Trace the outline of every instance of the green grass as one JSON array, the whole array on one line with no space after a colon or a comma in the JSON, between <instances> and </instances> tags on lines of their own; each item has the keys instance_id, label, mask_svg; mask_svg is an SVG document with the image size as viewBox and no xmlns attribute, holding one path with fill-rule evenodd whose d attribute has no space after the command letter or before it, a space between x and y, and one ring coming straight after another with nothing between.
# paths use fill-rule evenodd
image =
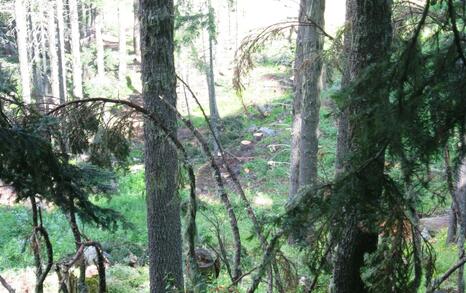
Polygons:
<instances>
[{"instance_id":1,"label":"green grass","mask_svg":"<svg viewBox=\"0 0 466 293\"><path fill-rule=\"evenodd\" d=\"M288 194L291 121L291 107L292 97L289 89L278 93L259 87L250 87L243 93L248 106L249 116L244 113L240 101L230 93L218 102L222 118L222 127L221 138L223 146L230 151L237 149L241 140L253 140L252 132L246 131L252 127L267 127L276 131L276 135L265 137L257 143L253 158L241 166L241 179L247 195L255 209L259 220L264 226L266 230L271 228L275 217L283 213ZM79 223L82 232L97 241L101 242L115 264L108 272L108 280L110 292L148 292L148 273L147 266L135 269L125 266L127 255L132 254L144 259L147 240L145 192L143 171L118 174L119 189L108 199L95 196L94 201L101 206L114 209L122 213L131 226L121 227L114 231L105 231L88 224ZM33 265L32 255L27 240L31 232L30 213L27 207L19 205L13 207L0 207L0 271L26 268ZM218 243L212 223L218 223L221 228L220 235L225 241L226 249L231 258L233 250L232 238L224 208L215 194L201 198L197 221L199 246L216 247ZM319 160L320 176L322 181L332 180L335 157L335 145L337 134L334 117L330 107L323 106L320 115L320 138ZM244 272L254 268L262 258L262 252L243 204L235 192L231 191L230 198L237 214L244 252L243 259ZM44 213L44 225L50 234L54 249L54 258L59 259L74 252L73 239L66 219L60 211L53 209ZM444 245L444 231L435 240L434 247L437 254L437 269L439 274L449 268L457 260L456 248ZM306 268L302 262L303 252L284 242L282 250L295 265L300 276L308 275ZM287 78L290 74L289 70L280 69L275 65L266 64L255 71L254 76L260 76L274 74L279 78ZM438 207L443 210L449 203L436 196L425 197L419 206L428 211ZM190 155L197 167L207 162L195 142L190 141L185 144ZM142 145L133 144L130 163L135 164L142 164ZM206 124L198 109L193 109L192 118L194 125L206 133ZM220 277L211 287L225 288L230 283L224 266ZM268 117L261 118L254 105L271 105ZM435 176L432 185L436 190L443 190L443 182L439 176ZM244 278L240 291L245 290L251 282L251 275ZM326 285L330 276L323 274L321 292L326 292ZM187 200L187 188L180 191L182 199ZM441 169L441 163L437 163L434 168ZM330 102L326 100L322 103L327 106ZM260 293L266 289L261 287Z\"/></svg>"}]
</instances>

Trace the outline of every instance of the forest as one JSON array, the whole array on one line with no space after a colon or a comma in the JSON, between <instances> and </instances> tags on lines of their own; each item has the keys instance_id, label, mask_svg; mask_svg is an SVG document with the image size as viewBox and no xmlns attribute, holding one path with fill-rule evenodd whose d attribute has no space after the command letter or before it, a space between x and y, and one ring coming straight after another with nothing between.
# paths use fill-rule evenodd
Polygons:
<instances>
[{"instance_id":1,"label":"forest","mask_svg":"<svg viewBox=\"0 0 466 293\"><path fill-rule=\"evenodd\" d=\"M0 0L0 292L125 293L203 292L324 293L465 293L466 183L466 0Z\"/></svg>"}]
</instances>

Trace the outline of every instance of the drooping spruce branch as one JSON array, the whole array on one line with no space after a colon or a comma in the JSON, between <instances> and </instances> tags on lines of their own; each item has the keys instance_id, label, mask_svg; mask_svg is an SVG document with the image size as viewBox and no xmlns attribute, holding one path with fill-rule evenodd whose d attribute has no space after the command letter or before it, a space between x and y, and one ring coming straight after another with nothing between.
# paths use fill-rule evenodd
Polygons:
<instances>
[{"instance_id":1,"label":"drooping spruce branch","mask_svg":"<svg viewBox=\"0 0 466 293\"><path fill-rule=\"evenodd\" d=\"M241 79L245 76L254 68L254 63L251 56L258 51L263 45L280 35L284 30L293 28L297 26L313 26L317 28L319 32L323 34L327 38L332 41L337 41L338 39L328 33L312 19L308 18L304 21L286 21L275 23L264 28L259 31L244 38L241 43L235 54L235 64L233 82L233 86L240 98L244 89L244 85ZM247 110L245 106L243 102L243 107Z\"/></svg>"},{"instance_id":2,"label":"drooping spruce branch","mask_svg":"<svg viewBox=\"0 0 466 293\"><path fill-rule=\"evenodd\" d=\"M90 99L84 99L72 101L58 106L47 113L47 115L54 115L63 109L76 105L98 102L124 105L142 114L153 121L164 133L181 153L183 156L183 163L187 170L190 181L190 207L188 217L187 231L189 251L190 267L190 272L192 272L192 278L197 280L198 273L197 272L197 263L195 254L196 208L197 207L195 189L195 179L194 170L184 147L174 134L168 129L156 114L149 111L138 105L128 101L103 98L92 98Z\"/></svg>"}]
</instances>

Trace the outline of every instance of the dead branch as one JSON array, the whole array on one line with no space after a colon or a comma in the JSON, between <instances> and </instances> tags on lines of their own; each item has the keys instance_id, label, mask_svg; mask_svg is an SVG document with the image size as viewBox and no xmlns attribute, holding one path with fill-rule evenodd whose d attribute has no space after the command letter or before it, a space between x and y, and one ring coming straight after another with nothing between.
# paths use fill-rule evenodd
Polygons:
<instances>
[{"instance_id":1,"label":"dead branch","mask_svg":"<svg viewBox=\"0 0 466 293\"><path fill-rule=\"evenodd\" d=\"M183 122L190 130L200 143L205 155L209 158L211 166L214 171L214 177L216 181L219 191L220 198L226 209L230 220L230 224L233 234L235 245L235 258L233 270L233 281L237 279L241 274L241 242L237 220L233 207L229 199L228 194L225 188L225 184L223 180L219 166L218 166L207 142L199 131L193 126L191 122L183 117L175 107L166 101L161 97L159 97L162 102L167 106L176 114L177 118Z\"/></svg>"},{"instance_id":2,"label":"dead branch","mask_svg":"<svg viewBox=\"0 0 466 293\"><path fill-rule=\"evenodd\" d=\"M49 235L45 228L42 226L40 226L35 228L35 233L40 234L43 238L45 243L47 254L47 264L44 270L38 279L38 284L37 282L36 287L37 285L42 286L45 281L46 278L52 267L53 263L53 248L50 240Z\"/></svg>"},{"instance_id":3,"label":"dead branch","mask_svg":"<svg viewBox=\"0 0 466 293\"><path fill-rule=\"evenodd\" d=\"M189 85L177 75L177 78L188 90L199 107L217 146L224 166L233 182L238 193L239 193L244 205L246 206L247 214L253 224L256 235L259 239L262 247L265 253L267 245L267 241L264 236L260 225L253 209L246 195L238 178L227 161L225 152L207 115L199 100ZM170 107L174 110L181 121L187 126L199 141L205 140L200 132L195 129L190 121L185 119L174 107ZM281 286L281 282L278 270L275 266L273 269L277 277L277 284L280 289ZM208 151L208 144L205 142L206 150L206 156ZM272 273L269 271L269 279L272 279ZM211 157L211 162L215 163L215 159Z\"/></svg>"},{"instance_id":4,"label":"dead branch","mask_svg":"<svg viewBox=\"0 0 466 293\"><path fill-rule=\"evenodd\" d=\"M142 114L148 118L167 135L170 141L183 155L183 164L188 171L188 175L190 180L190 207L187 228L189 252L189 256L191 269L190 271L195 275L197 275L197 263L195 253L195 233L196 229L195 227L197 200L196 202L195 185L195 179L194 170L184 147L177 138L176 135L169 130L155 113L151 112L136 104L128 101L103 98L91 98L89 99L84 99L67 102L58 106L47 113L47 115L53 115L61 110L74 105L79 105L85 103L100 102L124 105L132 109L137 112Z\"/></svg>"},{"instance_id":5,"label":"dead branch","mask_svg":"<svg viewBox=\"0 0 466 293\"><path fill-rule=\"evenodd\" d=\"M430 286L426 291L426 293L430 293L434 292L437 288L439 288L441 284L449 278L451 274L452 274L458 269L463 266L466 262L466 256L464 256L453 266L443 275L432 282Z\"/></svg>"},{"instance_id":6,"label":"dead branch","mask_svg":"<svg viewBox=\"0 0 466 293\"><path fill-rule=\"evenodd\" d=\"M10 293L14 293L16 292L7 282L0 274L0 282L6 290Z\"/></svg>"},{"instance_id":7,"label":"dead branch","mask_svg":"<svg viewBox=\"0 0 466 293\"><path fill-rule=\"evenodd\" d=\"M267 247L261 263L259 267L259 271L256 274L253 279L253 283L247 291L249 293L254 293L257 288L266 270L270 265L275 256L275 254L277 250L277 245L279 244L279 240L283 235L285 230L281 230L275 234Z\"/></svg>"}]
</instances>

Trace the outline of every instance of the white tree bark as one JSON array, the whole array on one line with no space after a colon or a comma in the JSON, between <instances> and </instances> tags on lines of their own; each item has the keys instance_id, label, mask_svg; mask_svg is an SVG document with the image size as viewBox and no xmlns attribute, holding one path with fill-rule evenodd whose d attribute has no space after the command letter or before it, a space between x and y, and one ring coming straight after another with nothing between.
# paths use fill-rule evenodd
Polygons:
<instances>
[{"instance_id":1,"label":"white tree bark","mask_svg":"<svg viewBox=\"0 0 466 293\"><path fill-rule=\"evenodd\" d=\"M80 37L79 26L78 5L77 0L69 0L70 23L71 27L71 46L72 60L73 82L73 96L78 99L83 98L82 77L82 68L80 52Z\"/></svg>"},{"instance_id":2,"label":"white tree bark","mask_svg":"<svg viewBox=\"0 0 466 293\"><path fill-rule=\"evenodd\" d=\"M126 30L124 16L123 17L124 6L122 2L119 2L118 12L119 14L119 63L118 78L120 83L121 83L125 80L127 67L127 59L126 36Z\"/></svg>"},{"instance_id":3,"label":"white tree bark","mask_svg":"<svg viewBox=\"0 0 466 293\"><path fill-rule=\"evenodd\" d=\"M56 37L57 35L55 15L55 6L53 0L48 3L48 36L49 44L50 68L51 74L50 72L51 93L55 103L59 99L60 95L59 74L59 63L57 51L57 46Z\"/></svg>"},{"instance_id":4,"label":"white tree bark","mask_svg":"<svg viewBox=\"0 0 466 293\"><path fill-rule=\"evenodd\" d=\"M23 102L26 104L31 104L31 89L30 74L28 58L27 43L27 34L26 13L25 4L23 0L15 0L15 16L16 24L17 42L19 62L20 72L21 86Z\"/></svg>"},{"instance_id":5,"label":"white tree bark","mask_svg":"<svg viewBox=\"0 0 466 293\"><path fill-rule=\"evenodd\" d=\"M64 103L67 99L66 71L65 47L65 34L64 17L63 0L56 0L57 17L58 35L58 57L59 73L59 77L60 103Z\"/></svg>"},{"instance_id":6,"label":"white tree bark","mask_svg":"<svg viewBox=\"0 0 466 293\"><path fill-rule=\"evenodd\" d=\"M103 80L105 76L104 52L104 46L102 34L103 19L100 9L97 13L95 25L96 33L96 39L97 61L97 72L98 78L99 80Z\"/></svg>"}]
</instances>

